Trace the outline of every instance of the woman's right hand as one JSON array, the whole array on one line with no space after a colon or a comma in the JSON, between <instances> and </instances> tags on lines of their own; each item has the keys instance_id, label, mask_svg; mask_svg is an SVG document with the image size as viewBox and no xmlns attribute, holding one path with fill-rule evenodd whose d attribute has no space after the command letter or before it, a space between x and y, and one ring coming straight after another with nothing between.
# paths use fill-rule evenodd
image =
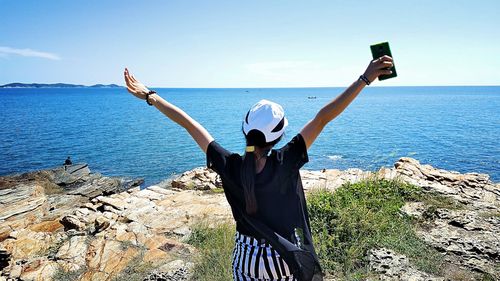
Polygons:
<instances>
[{"instance_id":1,"label":"woman's right hand","mask_svg":"<svg viewBox=\"0 0 500 281\"><path fill-rule=\"evenodd\" d=\"M127 68L125 68L124 75L124 76L128 91L138 98L144 100L146 99L146 94L150 93L149 92L149 89L132 75L129 72Z\"/></svg>"},{"instance_id":2,"label":"woman's right hand","mask_svg":"<svg viewBox=\"0 0 500 281\"><path fill-rule=\"evenodd\" d=\"M389 56L385 55L377 59L371 61L366 70L364 74L366 78L370 81L370 84L372 82L381 75L387 75L393 73L387 68L391 68L393 65L393 59Z\"/></svg>"}]
</instances>

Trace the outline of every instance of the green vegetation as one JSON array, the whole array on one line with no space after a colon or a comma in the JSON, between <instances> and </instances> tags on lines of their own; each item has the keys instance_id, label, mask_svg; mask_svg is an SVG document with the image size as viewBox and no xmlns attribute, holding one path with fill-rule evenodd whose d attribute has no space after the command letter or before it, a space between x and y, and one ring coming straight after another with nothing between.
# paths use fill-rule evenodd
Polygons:
<instances>
[{"instance_id":1,"label":"green vegetation","mask_svg":"<svg viewBox=\"0 0 500 281\"><path fill-rule=\"evenodd\" d=\"M326 273L345 280L356 280L363 279L369 276L368 266L368 251L373 248L385 247L407 256L415 266L421 270L432 273L439 273L442 262L438 252L417 237L414 226L417 222L411 218L401 214L400 209L406 201L420 201L431 204L431 208L456 207L454 202L432 194L424 193L417 187L397 181L390 181L378 179L372 179L354 184L346 184L339 188L334 193L326 190L317 190L308 195L308 207L315 244L323 268ZM189 242L200 250L200 255L196 263L194 280L232 280L231 273L231 255L234 244L234 225L227 223L211 228L202 223L195 228Z\"/></svg>"},{"instance_id":2,"label":"green vegetation","mask_svg":"<svg viewBox=\"0 0 500 281\"><path fill-rule=\"evenodd\" d=\"M214 188L216 189L211 189L210 192L213 193L224 193L224 189L222 188Z\"/></svg>"},{"instance_id":3,"label":"green vegetation","mask_svg":"<svg viewBox=\"0 0 500 281\"><path fill-rule=\"evenodd\" d=\"M420 269L427 272L437 273L441 263L439 253L432 248L428 246L416 236L413 220L401 214L400 209L406 201L420 200L428 196L421 193L417 187L396 181L378 180L368 180L353 184L345 184L334 193L324 190L314 191L308 198L308 207L310 215L314 241L325 273L333 274L348 279L357 279L364 278L368 272L368 251L373 248L386 247L406 256Z\"/></svg>"},{"instance_id":4,"label":"green vegetation","mask_svg":"<svg viewBox=\"0 0 500 281\"><path fill-rule=\"evenodd\" d=\"M66 271L59 266L57 270L53 276L52 275L52 280L57 281L72 281L79 280L82 274L86 271L86 267L82 267L78 270L74 271Z\"/></svg>"},{"instance_id":5,"label":"green vegetation","mask_svg":"<svg viewBox=\"0 0 500 281\"><path fill-rule=\"evenodd\" d=\"M214 227L210 227L205 223L200 223L195 226L189 239L187 242L197 248L200 252L200 254L195 262L193 277L193 280L219 281L226 280L232 280L232 275L231 260L234 243L235 228L234 225L226 222L219 224Z\"/></svg>"}]
</instances>

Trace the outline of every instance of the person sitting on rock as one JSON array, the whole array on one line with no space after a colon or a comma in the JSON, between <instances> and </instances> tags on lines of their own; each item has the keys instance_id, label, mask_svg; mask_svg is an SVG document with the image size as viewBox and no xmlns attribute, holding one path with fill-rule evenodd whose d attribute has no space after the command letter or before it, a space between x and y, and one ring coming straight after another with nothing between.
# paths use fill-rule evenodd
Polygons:
<instances>
[{"instance_id":1,"label":"person sitting on rock","mask_svg":"<svg viewBox=\"0 0 500 281\"><path fill-rule=\"evenodd\" d=\"M232 262L233 276L234 280L322 280L321 268L313 245L308 214L299 170L308 160L308 150L326 125L340 114L364 88L380 75L392 73L387 69L393 66L392 57L384 56L370 62L364 74L341 94L327 104L303 127L301 131L282 147L278 149L272 149L282 138L288 123L283 109L279 104L266 100L262 100L253 105L243 118L242 130L246 140L245 154L241 155L226 150L216 141L205 128L182 110L161 97L155 91L151 91L125 69L124 76L128 91L138 98L146 101L149 105L154 106L169 118L187 130L206 155L207 166L220 175L225 195L230 205L236 224L236 234Z\"/></svg>"},{"instance_id":2,"label":"person sitting on rock","mask_svg":"<svg viewBox=\"0 0 500 281\"><path fill-rule=\"evenodd\" d=\"M70 156L68 156L64 163L64 165L72 165L72 160L71 162Z\"/></svg>"}]
</instances>

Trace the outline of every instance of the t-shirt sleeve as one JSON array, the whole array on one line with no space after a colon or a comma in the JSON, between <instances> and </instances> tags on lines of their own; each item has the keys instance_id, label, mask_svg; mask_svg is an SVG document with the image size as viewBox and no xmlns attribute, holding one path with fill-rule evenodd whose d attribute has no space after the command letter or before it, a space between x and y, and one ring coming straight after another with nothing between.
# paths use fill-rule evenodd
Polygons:
<instances>
[{"instance_id":1,"label":"t-shirt sleeve","mask_svg":"<svg viewBox=\"0 0 500 281\"><path fill-rule=\"evenodd\" d=\"M293 170L297 170L301 168L305 164L309 161L305 142L303 138L299 133L289 142L284 146L278 150L278 157L279 159L287 169Z\"/></svg>"},{"instance_id":2,"label":"t-shirt sleeve","mask_svg":"<svg viewBox=\"0 0 500 281\"><path fill-rule=\"evenodd\" d=\"M207 167L213 170L220 175L227 172L227 167L231 153L218 144L216 141L212 141L208 146L206 155L207 157Z\"/></svg>"}]
</instances>

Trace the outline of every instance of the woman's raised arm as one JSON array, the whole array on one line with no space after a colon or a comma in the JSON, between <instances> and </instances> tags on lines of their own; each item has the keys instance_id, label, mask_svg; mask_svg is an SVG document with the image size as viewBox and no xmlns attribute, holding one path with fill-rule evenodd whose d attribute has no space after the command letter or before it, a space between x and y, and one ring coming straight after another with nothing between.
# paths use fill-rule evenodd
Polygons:
<instances>
[{"instance_id":1,"label":"woman's raised arm","mask_svg":"<svg viewBox=\"0 0 500 281\"><path fill-rule=\"evenodd\" d=\"M214 139L206 129L182 110L174 105L168 102L155 93L156 94L150 94L148 99L156 108L173 121L185 128L187 131L197 143L202 150L206 153L208 146ZM145 100L150 90L140 82L132 75L129 73L128 69L125 69L124 76L128 91L138 98Z\"/></svg>"},{"instance_id":2,"label":"woman's raised arm","mask_svg":"<svg viewBox=\"0 0 500 281\"><path fill-rule=\"evenodd\" d=\"M302 129L300 133L304 139L307 149L311 146L317 137L328 123L343 112L343 111L354 99L367 84L359 78L341 94L322 108L313 119L308 122ZM371 61L364 74L364 75L371 83L379 76L383 74L389 74L392 72L386 69L392 67L392 58L388 56L383 56L381 58Z\"/></svg>"}]
</instances>

